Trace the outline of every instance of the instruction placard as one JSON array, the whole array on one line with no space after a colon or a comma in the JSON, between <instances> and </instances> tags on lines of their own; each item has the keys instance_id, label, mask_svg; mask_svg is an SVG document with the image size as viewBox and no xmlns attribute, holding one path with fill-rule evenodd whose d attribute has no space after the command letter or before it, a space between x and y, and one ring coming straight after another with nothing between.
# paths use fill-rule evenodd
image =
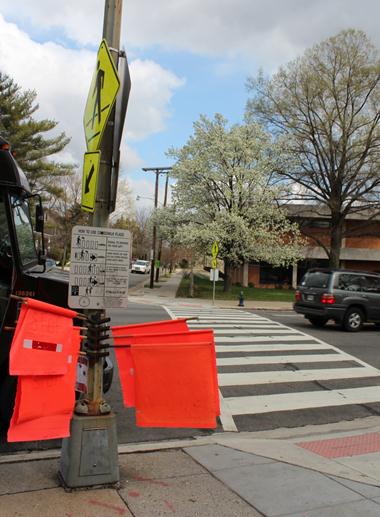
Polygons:
<instances>
[{"instance_id":1,"label":"instruction placard","mask_svg":"<svg viewBox=\"0 0 380 517\"><path fill-rule=\"evenodd\" d=\"M74 308L102 309L109 308L123 308L127 306L128 283L129 276L130 246L131 239L129 230L81 226L75 226L72 231L70 273L68 303L69 307Z\"/></svg>"}]
</instances>

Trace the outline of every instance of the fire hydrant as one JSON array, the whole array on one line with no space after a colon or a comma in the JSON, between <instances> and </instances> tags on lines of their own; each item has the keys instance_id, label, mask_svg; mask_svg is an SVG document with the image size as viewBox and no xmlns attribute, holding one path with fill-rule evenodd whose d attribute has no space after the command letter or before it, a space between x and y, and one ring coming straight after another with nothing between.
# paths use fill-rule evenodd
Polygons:
<instances>
[{"instance_id":1,"label":"fire hydrant","mask_svg":"<svg viewBox=\"0 0 380 517\"><path fill-rule=\"evenodd\" d=\"M239 298L239 302L238 306L240 307L244 307L244 292L242 291L240 291Z\"/></svg>"}]
</instances>

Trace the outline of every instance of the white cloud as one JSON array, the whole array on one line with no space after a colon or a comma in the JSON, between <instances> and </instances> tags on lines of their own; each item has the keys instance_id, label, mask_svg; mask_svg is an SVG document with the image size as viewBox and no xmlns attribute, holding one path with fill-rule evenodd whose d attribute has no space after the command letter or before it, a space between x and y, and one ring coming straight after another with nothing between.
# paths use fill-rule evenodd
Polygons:
<instances>
[{"instance_id":1,"label":"white cloud","mask_svg":"<svg viewBox=\"0 0 380 517\"><path fill-rule=\"evenodd\" d=\"M65 151L65 159L71 159L80 163L85 149L83 126L83 112L95 64L95 51L69 49L54 43L36 43L24 32L20 31L16 25L5 22L0 14L0 32L2 36L0 44L0 70L10 76L24 89L34 89L37 93L37 98L40 108L36 114L38 117L53 119L59 121L58 130L65 131L67 135L72 137L72 141ZM169 104L174 91L184 83L172 72L151 61L136 60L131 62L130 69L132 84L131 96L125 124L124 137L131 139L142 139L165 128L165 121L169 114ZM127 153L123 154L123 169L130 170L141 165L141 160L133 149L129 148Z\"/></svg>"},{"instance_id":2,"label":"white cloud","mask_svg":"<svg viewBox=\"0 0 380 517\"><path fill-rule=\"evenodd\" d=\"M184 50L195 53L234 59L238 56L251 62L271 68L294 57L307 47L345 28L352 26L365 30L378 46L380 42L377 20L380 14L380 3L376 0L317 0L311 1L297 0L166 0L124 0L122 23L122 41L127 41L127 49L160 45L171 50ZM3 14L22 21L32 27L50 29L56 28L78 43L96 45L101 36L104 5L104 0L70 0L52 5L50 0L36 0L32 2L25 0L0 0L0 9Z\"/></svg>"}]
</instances>

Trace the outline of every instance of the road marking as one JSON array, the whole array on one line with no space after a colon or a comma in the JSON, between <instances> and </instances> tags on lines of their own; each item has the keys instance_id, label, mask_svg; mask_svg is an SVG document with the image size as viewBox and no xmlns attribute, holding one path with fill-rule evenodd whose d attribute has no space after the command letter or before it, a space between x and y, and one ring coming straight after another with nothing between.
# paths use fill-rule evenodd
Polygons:
<instances>
[{"instance_id":1,"label":"road marking","mask_svg":"<svg viewBox=\"0 0 380 517\"><path fill-rule=\"evenodd\" d=\"M252 386L266 384L272 384L288 382L303 382L339 379L379 377L380 381L380 371L374 368L356 367L358 368L345 368L314 370L305 370L266 372L251 372L229 373L222 373L218 375L219 386Z\"/></svg>"},{"instance_id":2,"label":"road marking","mask_svg":"<svg viewBox=\"0 0 380 517\"><path fill-rule=\"evenodd\" d=\"M276 335L268 336L262 335L264 336L245 336L244 338L239 336L230 337L228 336L215 336L215 343L243 343L248 341L251 342L273 342L277 343L278 341L295 342L299 341L303 342L307 339L307 335ZM331 345L325 344L326 348L335 349ZM314 341L310 336L309 335L309 340Z\"/></svg>"},{"instance_id":3,"label":"road marking","mask_svg":"<svg viewBox=\"0 0 380 517\"><path fill-rule=\"evenodd\" d=\"M304 355L269 356L246 356L226 358L217 358L217 366L253 365L266 364L303 363L326 362L348 361L352 361L353 357L347 354L326 354ZM379 399L380 397L380 388L379 390Z\"/></svg>"},{"instance_id":4,"label":"road marking","mask_svg":"<svg viewBox=\"0 0 380 517\"><path fill-rule=\"evenodd\" d=\"M329 350L328 346L321 344L301 344L297 343L295 344L277 344L243 345L233 345L235 346L227 345L220 345L216 346L216 352L219 353L251 352L281 351L314 350Z\"/></svg>"},{"instance_id":5,"label":"road marking","mask_svg":"<svg viewBox=\"0 0 380 517\"><path fill-rule=\"evenodd\" d=\"M228 405L226 404L221 392L219 391L219 395L220 409L221 413L219 416L223 429L226 432L236 432L239 430L238 429L234 421L232 414L229 409Z\"/></svg>"},{"instance_id":6,"label":"road marking","mask_svg":"<svg viewBox=\"0 0 380 517\"><path fill-rule=\"evenodd\" d=\"M232 415L239 415L258 414L281 411L294 411L294 410L346 405L374 403L380 401L379 390L379 386L371 387L344 389L340 390L288 393L270 395L248 396L224 398L225 403L228 407Z\"/></svg>"},{"instance_id":7,"label":"road marking","mask_svg":"<svg viewBox=\"0 0 380 517\"><path fill-rule=\"evenodd\" d=\"M224 429L236 426L233 417L239 415L254 415L315 408L362 404L380 401L380 370L349 354L343 352L338 348L314 337L285 325L260 316L235 310L226 311L218 309L206 310L199 308L188 310L172 307L171 313L172 317L181 317L198 316L197 320L188 322L190 330L213 328L216 347L218 370L230 366L237 370L252 365L271 365L299 364L304 363L311 366L321 362L326 367L316 369L306 368L292 371L288 370L218 372L219 387L244 387L252 390L261 385L279 385L278 393L267 395L225 397L221 402L221 421ZM292 383L294 390L302 382L313 382L334 380L349 386L351 379L372 379L379 379L377 386L301 392L281 393L281 383ZM355 365L345 367L345 361ZM340 363L342 367L338 368L332 363ZM278 355L264 355L273 351ZM243 355L252 352L260 355ZM293 356L289 351L295 352Z\"/></svg>"},{"instance_id":8,"label":"road marking","mask_svg":"<svg viewBox=\"0 0 380 517\"><path fill-rule=\"evenodd\" d=\"M271 335L277 334L282 334L289 335L290 333L288 329L282 329L280 328L276 329L270 328L272 329L239 329L231 328L229 329L214 329L214 334L217 335L250 335L254 336L258 334Z\"/></svg>"}]
</instances>

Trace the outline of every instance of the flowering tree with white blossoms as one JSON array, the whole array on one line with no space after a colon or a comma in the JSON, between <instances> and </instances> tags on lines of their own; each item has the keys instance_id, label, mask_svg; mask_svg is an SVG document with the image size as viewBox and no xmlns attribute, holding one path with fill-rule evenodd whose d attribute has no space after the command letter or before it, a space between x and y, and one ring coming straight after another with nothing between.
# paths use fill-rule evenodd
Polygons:
<instances>
[{"instance_id":1,"label":"flowering tree with white blossoms","mask_svg":"<svg viewBox=\"0 0 380 517\"><path fill-rule=\"evenodd\" d=\"M230 127L223 116L216 114L213 121L202 115L194 125L194 132L182 148L169 150L167 155L176 160L170 175L177 181L173 187L171 217L157 214L158 219L166 219L166 229L171 222L177 241L184 245L190 245L198 252L204 254L210 252L213 241L217 241L219 246L219 258L224 261L225 282L224 289L229 291L231 284L231 270L248 261L266 261L276 266L292 264L300 259L303 242L297 225L290 222L276 202L280 192L271 182L275 151L268 134L257 123L237 124Z\"/></svg>"}]
</instances>

